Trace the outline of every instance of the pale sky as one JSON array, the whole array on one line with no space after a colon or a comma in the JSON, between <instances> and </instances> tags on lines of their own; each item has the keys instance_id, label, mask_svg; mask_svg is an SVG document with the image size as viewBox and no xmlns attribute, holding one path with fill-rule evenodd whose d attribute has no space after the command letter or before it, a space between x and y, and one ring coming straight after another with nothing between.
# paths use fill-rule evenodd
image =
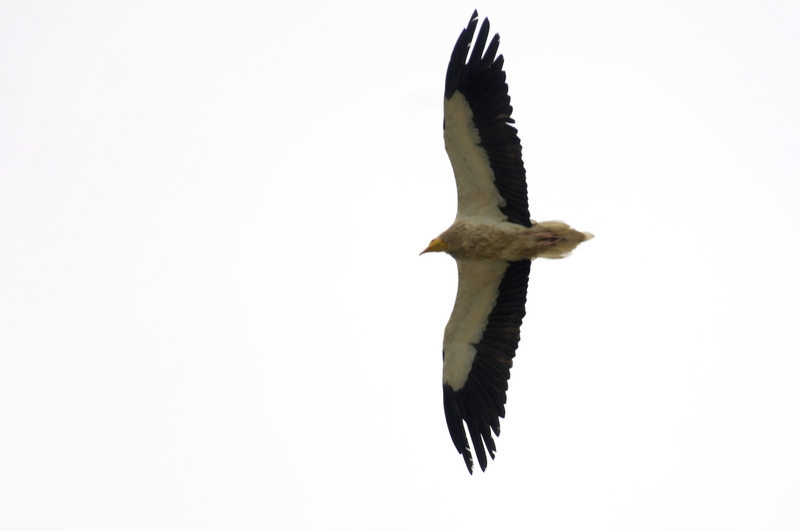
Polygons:
<instances>
[{"instance_id":1,"label":"pale sky","mask_svg":"<svg viewBox=\"0 0 800 531\"><path fill-rule=\"evenodd\" d=\"M0 529L294 530L523 529L570 530L793 530L800 527L800 10L798 2L402 2L114 2L8 2L0 4L0 353ZM495 461L471 477L450 441L441 407L441 340L456 288L456 265L447 255L417 255L455 217L455 186L441 135L444 73L452 47L475 7L499 34L528 177L533 219L560 219L597 236L565 260L533 262L527 308Z\"/></svg>"}]
</instances>

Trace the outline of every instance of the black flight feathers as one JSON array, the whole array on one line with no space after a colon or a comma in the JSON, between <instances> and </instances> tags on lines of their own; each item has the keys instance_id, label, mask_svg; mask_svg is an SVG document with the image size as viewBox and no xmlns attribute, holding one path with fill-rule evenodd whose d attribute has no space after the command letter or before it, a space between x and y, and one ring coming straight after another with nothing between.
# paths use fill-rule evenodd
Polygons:
<instances>
[{"instance_id":1,"label":"black flight feathers","mask_svg":"<svg viewBox=\"0 0 800 531\"><path fill-rule=\"evenodd\" d=\"M445 86L445 99L451 99L457 90L464 95L473 113L473 122L478 129L481 140L480 146L487 151L491 167L495 175L495 184L507 205L499 209L510 221L527 227L531 226L524 166L522 161L521 146L514 123L503 64L503 55L496 56L499 45L499 35L495 34L484 52L489 32L489 20L485 19L475 40L468 62L467 57L478 22L477 9L473 14L467 27L461 33L453 50L447 71Z\"/></svg>"},{"instance_id":2,"label":"black flight feathers","mask_svg":"<svg viewBox=\"0 0 800 531\"><path fill-rule=\"evenodd\" d=\"M464 387L457 391L448 385L444 385L444 407L447 425L454 445L463 457L470 474L473 470L473 463L464 426L466 424L481 469L485 471L487 464L486 449L493 459L496 448L491 433L500 434L499 418L504 417L507 387L514 356L520 339L520 327L524 316L531 260L510 262L498 289L498 299L488 318L488 322L479 342L475 344L476 356Z\"/></svg>"}]
</instances>

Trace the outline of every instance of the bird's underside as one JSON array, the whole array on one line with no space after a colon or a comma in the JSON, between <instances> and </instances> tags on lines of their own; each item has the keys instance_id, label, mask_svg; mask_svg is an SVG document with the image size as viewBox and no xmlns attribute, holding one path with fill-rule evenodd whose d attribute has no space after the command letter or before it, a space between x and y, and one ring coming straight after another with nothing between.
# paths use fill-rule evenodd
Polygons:
<instances>
[{"instance_id":1,"label":"bird's underside","mask_svg":"<svg viewBox=\"0 0 800 531\"><path fill-rule=\"evenodd\" d=\"M508 222L483 222L478 218L456 219L453 225L438 238L447 245L446 252L458 260L501 259L507 261L514 261L539 257L555 259L567 257L581 243L593 237L590 233L582 233L559 221L551 221L539 223L532 220L530 227Z\"/></svg>"},{"instance_id":2,"label":"bird's underside","mask_svg":"<svg viewBox=\"0 0 800 531\"><path fill-rule=\"evenodd\" d=\"M487 452L493 459L496 448L491 434L500 435L499 418L504 417L510 371L520 338L520 327L524 316L531 259L538 258L563 258L593 235L578 231L559 221L537 223L530 220L525 172L521 154L521 145L514 127L503 65L503 55L498 55L499 35L488 41L489 23L485 19L476 37L478 16L476 11L459 37L452 53L445 80L444 123L445 146L454 171L458 192L458 210L454 224L430 243L424 252L446 252L456 260L459 276L456 300L444 333L443 356L443 393L445 416L452 441L472 474L473 464L468 435L482 471L487 467Z\"/></svg>"}]
</instances>

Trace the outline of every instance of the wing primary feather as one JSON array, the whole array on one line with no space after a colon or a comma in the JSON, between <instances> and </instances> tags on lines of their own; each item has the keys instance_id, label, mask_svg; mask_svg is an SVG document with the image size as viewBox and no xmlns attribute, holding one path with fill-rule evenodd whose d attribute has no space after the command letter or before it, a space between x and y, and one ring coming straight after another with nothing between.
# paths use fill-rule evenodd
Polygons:
<instances>
[{"instance_id":1,"label":"wing primary feather","mask_svg":"<svg viewBox=\"0 0 800 531\"><path fill-rule=\"evenodd\" d=\"M458 80L461 79L461 74L466 66L465 63L470 46L478 21L478 13L476 9L472 15L467 27L461 33L452 52L446 75L445 92L445 98L450 99L457 88Z\"/></svg>"},{"instance_id":2,"label":"wing primary feather","mask_svg":"<svg viewBox=\"0 0 800 531\"><path fill-rule=\"evenodd\" d=\"M469 70L477 68L485 62L485 56L483 55L484 49L489 32L490 26L488 19L484 19L475 41L473 45L468 65Z\"/></svg>"},{"instance_id":3,"label":"wing primary feather","mask_svg":"<svg viewBox=\"0 0 800 531\"><path fill-rule=\"evenodd\" d=\"M473 463L464 427L462 410L465 408L459 407L463 402L463 397L457 396L451 385L444 385L443 401L446 420L452 440L457 450L463 457L469 473L472 474L473 470Z\"/></svg>"},{"instance_id":4,"label":"wing primary feather","mask_svg":"<svg viewBox=\"0 0 800 531\"><path fill-rule=\"evenodd\" d=\"M498 51L500 42L500 38L499 34L495 34L490 42L489 46L486 50L483 57L483 68L487 67L492 64ZM502 71L503 59L502 54L500 57L498 57L496 62Z\"/></svg>"},{"instance_id":5,"label":"wing primary feather","mask_svg":"<svg viewBox=\"0 0 800 531\"><path fill-rule=\"evenodd\" d=\"M473 408L472 404L468 404L468 405L465 416L465 420L469 434L473 444L473 448L482 471L484 472L488 463L480 431L471 411ZM464 396L464 402L468 403L471 396Z\"/></svg>"}]
</instances>

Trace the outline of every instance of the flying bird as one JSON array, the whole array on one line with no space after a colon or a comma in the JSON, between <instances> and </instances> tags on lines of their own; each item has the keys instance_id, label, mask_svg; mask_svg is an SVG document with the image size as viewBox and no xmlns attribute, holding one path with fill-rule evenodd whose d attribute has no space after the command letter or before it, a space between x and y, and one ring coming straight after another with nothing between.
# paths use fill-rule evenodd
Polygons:
<instances>
[{"instance_id":1,"label":"flying bird","mask_svg":"<svg viewBox=\"0 0 800 531\"><path fill-rule=\"evenodd\" d=\"M490 21L484 20L474 41L478 18L477 9L455 44L446 73L444 107L444 133L445 147L455 174L458 197L457 213L454 223L431 242L423 252L445 252L456 260L458 271L458 288L453 310L444 332L443 353L443 398L446 421L452 441L472 474L473 464L467 432L482 471L487 467L486 451L494 459L496 448L492 435L500 433L499 418L504 417L510 370L520 338L520 327L524 316L531 260L538 257L556 259L565 257L581 243L593 237L590 233L580 232L559 221L537 223L530 219L525 171L521 155L521 145L513 120L502 54L498 55L499 35L495 34L486 47Z\"/></svg>"}]
</instances>

